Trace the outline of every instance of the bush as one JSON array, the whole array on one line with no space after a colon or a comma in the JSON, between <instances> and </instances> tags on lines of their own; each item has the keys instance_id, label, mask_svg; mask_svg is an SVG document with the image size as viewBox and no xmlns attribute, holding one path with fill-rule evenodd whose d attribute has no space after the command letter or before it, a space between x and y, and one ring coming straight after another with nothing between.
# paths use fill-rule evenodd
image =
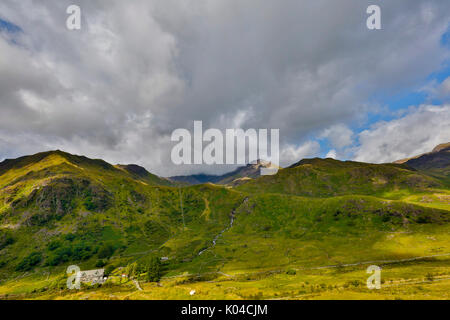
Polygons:
<instances>
[{"instance_id":1,"label":"bush","mask_svg":"<svg viewBox=\"0 0 450 320\"><path fill-rule=\"evenodd\" d=\"M111 244L105 244L99 249L98 253L98 257L101 259L109 259L114 253L115 249L113 245Z\"/></svg>"},{"instance_id":2,"label":"bush","mask_svg":"<svg viewBox=\"0 0 450 320\"><path fill-rule=\"evenodd\" d=\"M47 260L46 265L53 266L55 266L65 262L69 261L72 255L72 251L71 247L60 247L52 252L49 256Z\"/></svg>"},{"instance_id":3,"label":"bush","mask_svg":"<svg viewBox=\"0 0 450 320\"><path fill-rule=\"evenodd\" d=\"M60 247L62 246L60 245L62 245L60 241L56 240L54 241L53 241L48 244L47 248L49 251L53 251Z\"/></svg>"},{"instance_id":4,"label":"bush","mask_svg":"<svg viewBox=\"0 0 450 320\"><path fill-rule=\"evenodd\" d=\"M133 278L138 275L137 270L138 266L136 262L135 262L128 265L127 265L125 273L127 274L128 278L132 279Z\"/></svg>"},{"instance_id":5,"label":"bush","mask_svg":"<svg viewBox=\"0 0 450 320\"><path fill-rule=\"evenodd\" d=\"M65 240L67 240L71 242L74 240L75 240L76 236L73 234L70 233L65 236Z\"/></svg>"},{"instance_id":6,"label":"bush","mask_svg":"<svg viewBox=\"0 0 450 320\"><path fill-rule=\"evenodd\" d=\"M286 274L289 275L296 275L296 270L291 269L287 271Z\"/></svg>"},{"instance_id":7,"label":"bush","mask_svg":"<svg viewBox=\"0 0 450 320\"><path fill-rule=\"evenodd\" d=\"M152 257L148 263L147 268L147 280L150 282L159 282L161 278L161 259L157 257Z\"/></svg>"},{"instance_id":8,"label":"bush","mask_svg":"<svg viewBox=\"0 0 450 320\"><path fill-rule=\"evenodd\" d=\"M31 270L31 269L42 261L42 254L39 252L33 252L22 260L17 266L16 269L16 271L27 271Z\"/></svg>"},{"instance_id":9,"label":"bush","mask_svg":"<svg viewBox=\"0 0 450 320\"><path fill-rule=\"evenodd\" d=\"M110 276L115 269L115 266L113 265L108 265L105 269L105 276Z\"/></svg>"},{"instance_id":10,"label":"bush","mask_svg":"<svg viewBox=\"0 0 450 320\"><path fill-rule=\"evenodd\" d=\"M94 248L89 244L84 241L68 243L64 245L59 241L54 241L49 244L47 248L50 252L47 260L46 265L50 266L54 266L70 261L80 261L85 260L91 257L94 253L95 248Z\"/></svg>"},{"instance_id":11,"label":"bush","mask_svg":"<svg viewBox=\"0 0 450 320\"><path fill-rule=\"evenodd\" d=\"M73 246L72 253L72 259L77 260L85 260L92 256L93 255L93 251L91 246L88 244L84 242L81 242Z\"/></svg>"},{"instance_id":12,"label":"bush","mask_svg":"<svg viewBox=\"0 0 450 320\"><path fill-rule=\"evenodd\" d=\"M13 237L9 234L5 232L3 233L4 232L0 233L0 250L1 250L6 247L14 243L15 241Z\"/></svg>"},{"instance_id":13,"label":"bush","mask_svg":"<svg viewBox=\"0 0 450 320\"><path fill-rule=\"evenodd\" d=\"M98 260L95 265L96 268L101 268L105 266L106 264L107 263L103 260Z\"/></svg>"}]
</instances>

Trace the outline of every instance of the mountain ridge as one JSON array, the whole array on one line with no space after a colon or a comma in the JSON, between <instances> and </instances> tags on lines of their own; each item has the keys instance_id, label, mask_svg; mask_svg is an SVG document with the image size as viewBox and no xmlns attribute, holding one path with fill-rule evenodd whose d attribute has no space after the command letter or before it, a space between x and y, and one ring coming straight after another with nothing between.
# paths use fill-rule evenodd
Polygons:
<instances>
[{"instance_id":1,"label":"mountain ridge","mask_svg":"<svg viewBox=\"0 0 450 320\"><path fill-rule=\"evenodd\" d=\"M397 161L394 163L401 163L415 169L425 173L442 181L448 185L450 185L450 142L448 143L444 143L437 146L430 152L423 154L410 158Z\"/></svg>"},{"instance_id":2,"label":"mountain ridge","mask_svg":"<svg viewBox=\"0 0 450 320\"><path fill-rule=\"evenodd\" d=\"M142 267L148 259L164 257L162 273L165 277L163 288L175 292L167 297L186 297L177 291L181 287L203 285L216 280L219 273L232 276L225 281L250 281L271 279L268 270L282 270L276 276L293 277L293 270L304 276L302 269L330 265L356 264L362 261L396 260L449 252L450 190L437 179L405 164L370 164L329 159L304 159L290 167L279 170L277 175L251 178L234 186L236 176L231 173L228 185L204 184L191 186L165 185L168 181L156 180L145 168L135 165L112 165L102 160L76 156L58 150L5 161L0 164L0 294L7 292L25 272L39 285L28 297L39 297L44 294L73 294L66 290L66 266L76 264L85 271L104 267L121 279L123 273L139 278L144 289L159 290L157 286L142 283ZM112 276L111 285L96 289L97 292L128 290L127 283L116 282ZM336 278L345 290L346 275L337 268ZM257 173L258 164L244 167L243 175ZM52 273L52 280L37 280L42 273ZM227 285L213 289L226 293ZM179 279L166 286L168 279ZM250 292L232 296L238 298Z\"/></svg>"},{"instance_id":3,"label":"mountain ridge","mask_svg":"<svg viewBox=\"0 0 450 320\"><path fill-rule=\"evenodd\" d=\"M254 163L250 163L245 166L240 167L230 172L226 173L222 175L214 175L202 174L182 176L174 176L169 178L170 180L178 182L185 183L192 185L202 184L207 183L211 183L215 184L235 186L240 184L244 180L251 179L255 179L260 177L260 172L261 168L272 168L272 163L261 160L258 160Z\"/></svg>"}]
</instances>

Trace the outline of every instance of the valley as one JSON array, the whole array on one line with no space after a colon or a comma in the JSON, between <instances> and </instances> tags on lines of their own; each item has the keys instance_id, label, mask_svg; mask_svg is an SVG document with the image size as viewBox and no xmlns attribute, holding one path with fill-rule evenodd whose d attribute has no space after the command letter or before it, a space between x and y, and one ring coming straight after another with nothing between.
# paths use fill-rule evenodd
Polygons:
<instances>
[{"instance_id":1,"label":"valley","mask_svg":"<svg viewBox=\"0 0 450 320\"><path fill-rule=\"evenodd\" d=\"M58 151L54 151L2 162L0 166L0 298L5 299L440 299L447 299L450 285L450 227L449 146L415 159L396 164L370 164L328 159L307 159L281 170L274 176L246 176L240 172L253 172L250 167L213 184L206 181L190 184L188 178L181 182L155 176L137 165L115 165ZM67 277L66 270L69 265L78 265L83 270L104 269L109 279L102 285L82 285L81 290L69 290L66 285ZM366 285L368 265L379 265L382 269L380 290L369 290ZM151 259L161 260L158 266L159 281L149 281ZM143 288L138 291L135 281Z\"/></svg>"}]
</instances>

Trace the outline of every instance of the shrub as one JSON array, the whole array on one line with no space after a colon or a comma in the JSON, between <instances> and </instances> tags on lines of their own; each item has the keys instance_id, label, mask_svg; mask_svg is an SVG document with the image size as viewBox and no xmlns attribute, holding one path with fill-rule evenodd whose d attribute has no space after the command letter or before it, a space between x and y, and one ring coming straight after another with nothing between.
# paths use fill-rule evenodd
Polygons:
<instances>
[{"instance_id":1,"label":"shrub","mask_svg":"<svg viewBox=\"0 0 450 320\"><path fill-rule=\"evenodd\" d=\"M115 269L115 266L113 265L108 265L105 269L105 276L110 276Z\"/></svg>"},{"instance_id":2,"label":"shrub","mask_svg":"<svg viewBox=\"0 0 450 320\"><path fill-rule=\"evenodd\" d=\"M62 245L60 241L56 240L54 241L53 241L48 244L47 248L49 251L53 251L60 247L62 246L60 245Z\"/></svg>"},{"instance_id":3,"label":"shrub","mask_svg":"<svg viewBox=\"0 0 450 320\"><path fill-rule=\"evenodd\" d=\"M0 233L0 250L1 250L6 247L14 243L15 241L13 237L9 234L5 232L6 233L1 232L3 233Z\"/></svg>"},{"instance_id":4,"label":"shrub","mask_svg":"<svg viewBox=\"0 0 450 320\"><path fill-rule=\"evenodd\" d=\"M161 259L157 257L152 257L148 263L147 268L147 280L150 282L159 282L161 278Z\"/></svg>"},{"instance_id":5,"label":"shrub","mask_svg":"<svg viewBox=\"0 0 450 320\"><path fill-rule=\"evenodd\" d=\"M66 243L66 245L61 245L60 241L55 241L50 243L48 247L50 251L46 264L46 265L51 266L55 266L65 262L72 261L77 261L86 260L94 254L94 248L90 245L83 241L75 243Z\"/></svg>"},{"instance_id":6,"label":"shrub","mask_svg":"<svg viewBox=\"0 0 450 320\"><path fill-rule=\"evenodd\" d=\"M285 273L288 275L296 275L296 270L292 269L289 270Z\"/></svg>"},{"instance_id":7,"label":"shrub","mask_svg":"<svg viewBox=\"0 0 450 320\"><path fill-rule=\"evenodd\" d=\"M136 262L129 264L126 268L126 272L125 272L130 279L135 277L137 274L137 263Z\"/></svg>"},{"instance_id":8,"label":"shrub","mask_svg":"<svg viewBox=\"0 0 450 320\"><path fill-rule=\"evenodd\" d=\"M105 244L99 249L98 253L98 257L101 259L109 259L114 253L115 249L113 245L111 244Z\"/></svg>"},{"instance_id":9,"label":"shrub","mask_svg":"<svg viewBox=\"0 0 450 320\"><path fill-rule=\"evenodd\" d=\"M65 262L69 261L72 255L72 251L71 247L60 247L52 252L49 256L47 260L46 265L53 266L55 266Z\"/></svg>"},{"instance_id":10,"label":"shrub","mask_svg":"<svg viewBox=\"0 0 450 320\"><path fill-rule=\"evenodd\" d=\"M67 240L71 242L74 240L75 240L76 236L74 234L70 233L65 236L65 240Z\"/></svg>"},{"instance_id":11,"label":"shrub","mask_svg":"<svg viewBox=\"0 0 450 320\"><path fill-rule=\"evenodd\" d=\"M88 244L84 242L81 242L73 246L72 253L72 259L77 260L85 260L92 256L93 252L92 247Z\"/></svg>"},{"instance_id":12,"label":"shrub","mask_svg":"<svg viewBox=\"0 0 450 320\"><path fill-rule=\"evenodd\" d=\"M98 260L95 265L95 267L100 268L104 267L106 264L107 263L103 260Z\"/></svg>"},{"instance_id":13,"label":"shrub","mask_svg":"<svg viewBox=\"0 0 450 320\"><path fill-rule=\"evenodd\" d=\"M31 270L31 269L42 261L42 254L39 252L33 252L22 260L17 266L16 269L16 271L27 271Z\"/></svg>"}]
</instances>

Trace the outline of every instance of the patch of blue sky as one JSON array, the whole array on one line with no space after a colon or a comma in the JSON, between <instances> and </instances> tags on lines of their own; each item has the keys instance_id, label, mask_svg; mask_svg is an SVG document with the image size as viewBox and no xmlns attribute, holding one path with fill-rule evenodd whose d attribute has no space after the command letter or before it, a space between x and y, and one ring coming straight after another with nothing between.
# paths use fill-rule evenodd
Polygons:
<instances>
[{"instance_id":1,"label":"patch of blue sky","mask_svg":"<svg viewBox=\"0 0 450 320\"><path fill-rule=\"evenodd\" d=\"M0 18L0 31L4 31L10 33L16 33L24 31L19 27L19 26L8 21Z\"/></svg>"},{"instance_id":2,"label":"patch of blue sky","mask_svg":"<svg viewBox=\"0 0 450 320\"><path fill-rule=\"evenodd\" d=\"M450 25L446 32L442 35L441 40L441 44L442 46L450 48Z\"/></svg>"},{"instance_id":3,"label":"patch of blue sky","mask_svg":"<svg viewBox=\"0 0 450 320\"><path fill-rule=\"evenodd\" d=\"M422 104L434 104L438 105L444 103L437 98L432 96L423 89L427 86L431 84L438 86L450 76L450 61L444 61L440 69L430 74L420 83L406 90L393 94L377 93L370 98L370 102L386 108L387 112L374 113L370 113L368 117L368 125L384 120L386 122L398 117L401 112L406 110L412 106L418 106ZM441 45L449 50L450 54L450 26L447 31L441 36Z\"/></svg>"},{"instance_id":4,"label":"patch of blue sky","mask_svg":"<svg viewBox=\"0 0 450 320\"><path fill-rule=\"evenodd\" d=\"M437 98L430 95L424 88L428 85L433 84L437 86L450 77L450 61L445 61L439 70L429 75L422 81L416 85L407 89L401 91L394 94L386 92L378 92L369 98L368 103L375 106L379 106L381 108L375 108L376 111L367 113L367 120L363 123L354 122L346 125L354 132L354 144L345 150L337 150L340 155L339 160L345 160L352 159L353 155L351 151L353 147L358 145L357 137L363 131L368 129L373 125L381 121L390 121L398 118L405 114L408 109L413 106L417 107L423 104L432 104L439 105L444 103ZM324 158L329 151L335 149L328 139L319 139L317 133L304 138L309 139L320 143L320 151L317 156ZM450 26L447 31L441 36L441 46L450 50Z\"/></svg>"}]
</instances>

